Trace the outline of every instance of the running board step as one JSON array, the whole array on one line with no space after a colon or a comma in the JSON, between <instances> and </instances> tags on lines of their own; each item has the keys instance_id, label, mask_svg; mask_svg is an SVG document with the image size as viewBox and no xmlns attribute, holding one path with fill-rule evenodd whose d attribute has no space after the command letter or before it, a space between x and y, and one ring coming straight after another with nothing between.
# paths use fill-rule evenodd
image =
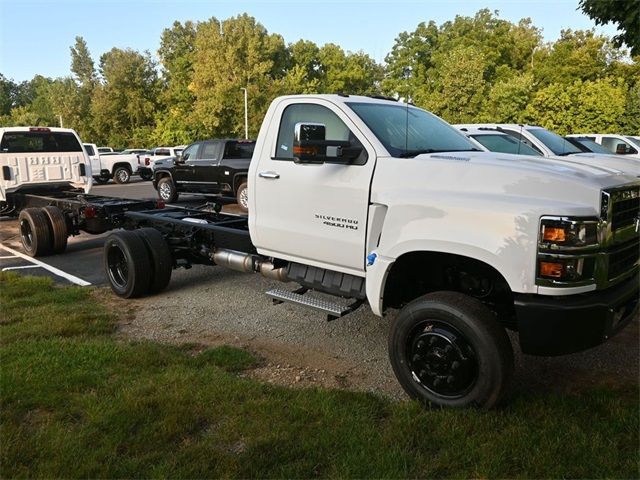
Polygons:
<instances>
[{"instance_id":1,"label":"running board step","mask_svg":"<svg viewBox=\"0 0 640 480\"><path fill-rule=\"evenodd\" d=\"M364 301L358 300L349 305L303 295L306 289L301 289L297 291L290 291L279 289L273 289L266 292L267 296L271 297L276 304L287 302L304 306L327 314L329 320L331 320L342 317L352 312L360 306Z\"/></svg>"}]
</instances>

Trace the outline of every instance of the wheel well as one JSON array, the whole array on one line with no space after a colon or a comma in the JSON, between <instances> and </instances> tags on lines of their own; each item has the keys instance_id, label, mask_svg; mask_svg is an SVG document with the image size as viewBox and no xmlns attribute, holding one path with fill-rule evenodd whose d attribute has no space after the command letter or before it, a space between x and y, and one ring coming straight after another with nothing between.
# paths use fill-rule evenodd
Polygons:
<instances>
[{"instance_id":1,"label":"wheel well","mask_svg":"<svg viewBox=\"0 0 640 480\"><path fill-rule=\"evenodd\" d=\"M132 170L130 164L126 163L117 163L113 165L113 172L115 172L117 168L123 167L127 169L130 173Z\"/></svg>"},{"instance_id":2,"label":"wheel well","mask_svg":"<svg viewBox=\"0 0 640 480\"><path fill-rule=\"evenodd\" d=\"M384 308L400 308L416 298L431 292L443 290L460 292L478 299L491 309L506 326L515 329L515 314L513 306L513 296L510 288L504 277L493 267L481 261L465 256L439 252L412 252L403 255L394 262L387 277L384 290Z\"/></svg>"}]
</instances>

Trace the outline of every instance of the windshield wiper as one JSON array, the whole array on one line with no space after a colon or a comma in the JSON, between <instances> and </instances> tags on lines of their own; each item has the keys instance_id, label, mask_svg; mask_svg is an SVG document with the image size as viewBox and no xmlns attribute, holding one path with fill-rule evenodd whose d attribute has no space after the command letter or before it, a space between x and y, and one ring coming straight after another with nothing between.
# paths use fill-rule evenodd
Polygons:
<instances>
[{"instance_id":1,"label":"windshield wiper","mask_svg":"<svg viewBox=\"0 0 640 480\"><path fill-rule=\"evenodd\" d=\"M564 152L556 154L558 156L567 156L580 153L584 153L582 152Z\"/></svg>"},{"instance_id":2,"label":"windshield wiper","mask_svg":"<svg viewBox=\"0 0 640 480\"><path fill-rule=\"evenodd\" d=\"M456 149L439 149L441 150L433 149L409 150L400 154L398 158L412 158L418 155L423 154L435 153L458 152L479 151L483 151L476 148L466 149L462 150Z\"/></svg>"}]
</instances>

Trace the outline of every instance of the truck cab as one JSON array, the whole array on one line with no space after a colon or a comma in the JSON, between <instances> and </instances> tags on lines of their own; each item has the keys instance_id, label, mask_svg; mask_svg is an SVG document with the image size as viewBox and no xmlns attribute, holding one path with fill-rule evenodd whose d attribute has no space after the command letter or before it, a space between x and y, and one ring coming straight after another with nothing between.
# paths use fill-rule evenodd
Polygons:
<instances>
[{"instance_id":1,"label":"truck cab","mask_svg":"<svg viewBox=\"0 0 640 480\"><path fill-rule=\"evenodd\" d=\"M623 155L636 160L640 159L640 139L630 136L615 134L571 134L570 137L582 137L587 138L606 148L611 154Z\"/></svg>"}]
</instances>

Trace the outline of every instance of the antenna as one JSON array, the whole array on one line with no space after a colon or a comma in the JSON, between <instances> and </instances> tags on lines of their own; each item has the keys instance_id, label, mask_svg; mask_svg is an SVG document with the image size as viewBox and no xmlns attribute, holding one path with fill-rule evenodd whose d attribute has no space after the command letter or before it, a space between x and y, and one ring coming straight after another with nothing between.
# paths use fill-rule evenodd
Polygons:
<instances>
[{"instance_id":1,"label":"antenna","mask_svg":"<svg viewBox=\"0 0 640 480\"><path fill-rule=\"evenodd\" d=\"M520 137L518 140L518 144L517 155L521 154L520 153L521 144L523 143L523 136L522 132L523 130L523 126L524 125L520 124Z\"/></svg>"},{"instance_id":2,"label":"antenna","mask_svg":"<svg viewBox=\"0 0 640 480\"><path fill-rule=\"evenodd\" d=\"M408 135L409 115L409 102L408 98L405 99L406 108L406 112L405 133L405 156L408 155Z\"/></svg>"}]
</instances>

